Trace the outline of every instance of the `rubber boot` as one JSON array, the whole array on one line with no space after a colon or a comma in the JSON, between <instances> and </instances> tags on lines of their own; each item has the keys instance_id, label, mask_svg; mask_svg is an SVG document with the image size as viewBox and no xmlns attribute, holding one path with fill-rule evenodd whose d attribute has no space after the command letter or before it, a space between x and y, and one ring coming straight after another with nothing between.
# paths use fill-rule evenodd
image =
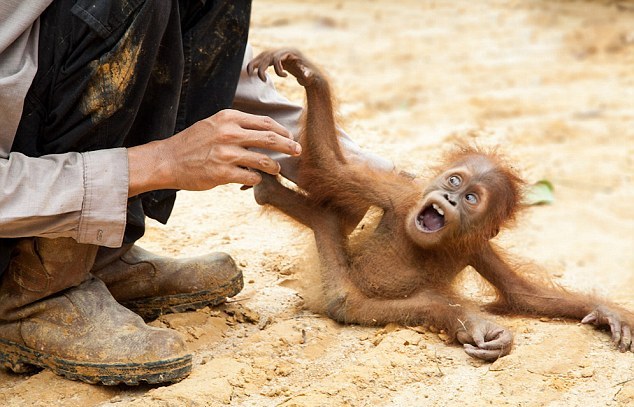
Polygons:
<instances>
[{"instance_id":1,"label":"rubber boot","mask_svg":"<svg viewBox=\"0 0 634 407\"><path fill-rule=\"evenodd\" d=\"M36 368L47 368L58 374L74 380L111 385L122 383L133 385L141 382L158 383L179 381L191 372L191 355L187 353L181 336L173 330L148 327L140 317L117 303L104 284L89 273L94 262L97 246L79 244L70 238L50 239L31 238L20 240L13 252L9 266L0 279L0 365L19 373L27 372Z\"/></svg>"},{"instance_id":2,"label":"rubber boot","mask_svg":"<svg viewBox=\"0 0 634 407\"><path fill-rule=\"evenodd\" d=\"M128 244L119 249L101 249L94 267L92 273L104 282L116 300L129 309L142 316L146 320L152 320L163 314L197 309L207 306L214 306L239 293L243 287L242 273L230 256L224 253L216 253L188 259L173 259L156 255L135 245Z\"/></svg>"}]
</instances>

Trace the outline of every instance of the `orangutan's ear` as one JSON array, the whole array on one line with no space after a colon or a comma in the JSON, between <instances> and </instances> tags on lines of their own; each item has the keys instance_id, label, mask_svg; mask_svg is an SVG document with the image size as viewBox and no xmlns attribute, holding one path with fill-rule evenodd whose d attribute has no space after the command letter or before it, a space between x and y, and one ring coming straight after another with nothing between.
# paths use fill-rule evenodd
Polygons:
<instances>
[{"instance_id":1,"label":"orangutan's ear","mask_svg":"<svg viewBox=\"0 0 634 407\"><path fill-rule=\"evenodd\" d=\"M498 227L496 228L492 231L490 236L489 239L492 239L498 235L500 231L500 228Z\"/></svg>"}]
</instances>

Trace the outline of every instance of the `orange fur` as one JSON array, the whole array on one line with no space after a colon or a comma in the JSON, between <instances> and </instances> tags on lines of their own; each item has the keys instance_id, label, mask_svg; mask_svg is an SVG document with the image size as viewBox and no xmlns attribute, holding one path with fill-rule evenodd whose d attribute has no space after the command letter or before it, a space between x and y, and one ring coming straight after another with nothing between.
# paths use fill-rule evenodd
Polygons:
<instances>
[{"instance_id":1,"label":"orange fur","mask_svg":"<svg viewBox=\"0 0 634 407\"><path fill-rule=\"evenodd\" d=\"M464 349L471 355L488 361L510 352L513 336L505 329L485 320L470 304L454 292L452 285L459 272L469 265L497 289L498 301L490 307L504 313L541 315L580 319L600 311L597 324L617 320L634 329L634 319L631 313L605 301L590 295L573 293L524 274L506 258L501 250L488 242L503 227L512 223L521 207L522 180L497 151L465 146L460 146L446 156L427 185L392 172L379 171L366 164L346 160L338 142L332 98L328 84L318 68L296 51L285 50L262 54L254 62L260 70L277 60L306 87L307 101L305 124L300 140L304 149L299 166L299 185L307 193L301 194L285 188L273 178L264 176L262 184L256 187L256 199L261 204L272 205L313 230L320 263L321 283L321 310L338 321L373 325L394 322L405 324L430 324L446 330L458 342L473 345ZM371 206L380 209L375 222L363 233L348 233ZM485 199L470 204L465 198L475 194ZM624 339L619 346L625 348L634 347Z\"/></svg>"}]
</instances>

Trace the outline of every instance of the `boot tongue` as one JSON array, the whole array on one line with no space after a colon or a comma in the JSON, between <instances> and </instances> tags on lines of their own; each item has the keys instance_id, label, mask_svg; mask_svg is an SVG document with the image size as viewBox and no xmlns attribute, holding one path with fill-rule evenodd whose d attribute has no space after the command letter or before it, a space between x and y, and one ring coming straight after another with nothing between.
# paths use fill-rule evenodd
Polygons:
<instances>
[{"instance_id":1,"label":"boot tongue","mask_svg":"<svg viewBox=\"0 0 634 407\"><path fill-rule=\"evenodd\" d=\"M432 206L430 206L424 210L422 215L423 219L423 223L426 228L432 231L436 231L444 226L444 217L437 212Z\"/></svg>"}]
</instances>

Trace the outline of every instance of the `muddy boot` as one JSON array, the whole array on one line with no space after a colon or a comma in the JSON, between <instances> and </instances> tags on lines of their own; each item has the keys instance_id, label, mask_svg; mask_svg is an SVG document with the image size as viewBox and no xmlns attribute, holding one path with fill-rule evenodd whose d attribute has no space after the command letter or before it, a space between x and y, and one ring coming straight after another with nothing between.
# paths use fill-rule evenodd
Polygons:
<instances>
[{"instance_id":1,"label":"muddy boot","mask_svg":"<svg viewBox=\"0 0 634 407\"><path fill-rule=\"evenodd\" d=\"M180 380L190 373L192 362L180 334L174 331L147 326L140 317L117 303L103 283L89 274L97 251L97 246L82 245L69 238L51 239L21 239L12 253L10 265L0 279L0 365L19 373L27 372L36 367L50 369L55 373L71 379L106 385L173 382Z\"/></svg>"},{"instance_id":2,"label":"muddy boot","mask_svg":"<svg viewBox=\"0 0 634 407\"><path fill-rule=\"evenodd\" d=\"M242 273L230 256L224 253L215 253L194 258L178 260L155 255L135 245L126 245L118 250L101 248L92 272L105 283L116 300L147 320L154 319L162 314L198 309L207 306L217 305L240 292L243 287Z\"/></svg>"}]
</instances>

